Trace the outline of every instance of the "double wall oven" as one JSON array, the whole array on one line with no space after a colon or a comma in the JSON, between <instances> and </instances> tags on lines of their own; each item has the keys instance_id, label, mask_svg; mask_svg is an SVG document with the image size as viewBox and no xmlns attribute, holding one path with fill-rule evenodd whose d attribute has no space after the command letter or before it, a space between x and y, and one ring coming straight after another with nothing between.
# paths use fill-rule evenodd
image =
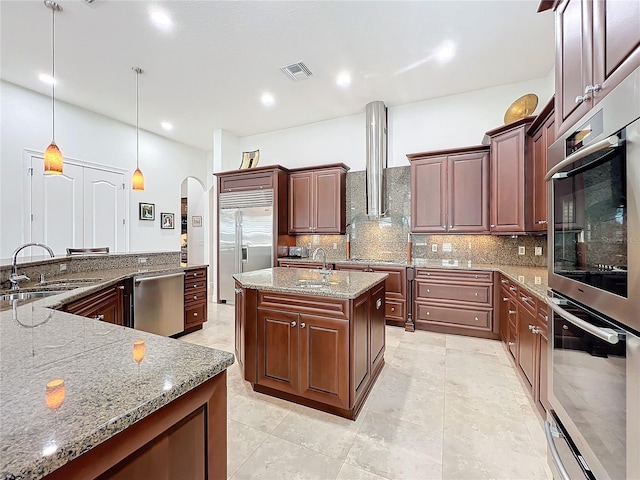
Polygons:
<instances>
[{"instance_id":1,"label":"double wall oven","mask_svg":"<svg viewBox=\"0 0 640 480\"><path fill-rule=\"evenodd\" d=\"M548 156L550 169L547 174L550 216L549 235L549 297L551 336L549 352L549 400L551 407L545 427L549 449L549 463L557 479L640 479L640 68L612 91L589 113L549 148Z\"/></svg>"}]
</instances>

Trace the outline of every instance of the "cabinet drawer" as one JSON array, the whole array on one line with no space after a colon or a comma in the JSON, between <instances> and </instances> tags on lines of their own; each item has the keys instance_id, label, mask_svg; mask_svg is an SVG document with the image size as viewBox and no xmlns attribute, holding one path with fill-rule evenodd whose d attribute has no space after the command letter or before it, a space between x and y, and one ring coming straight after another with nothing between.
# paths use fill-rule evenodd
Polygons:
<instances>
[{"instance_id":1,"label":"cabinet drawer","mask_svg":"<svg viewBox=\"0 0 640 480\"><path fill-rule=\"evenodd\" d=\"M401 320L405 320L405 302L403 301L393 300L387 299L385 303L385 317L390 318Z\"/></svg>"},{"instance_id":2,"label":"cabinet drawer","mask_svg":"<svg viewBox=\"0 0 640 480\"><path fill-rule=\"evenodd\" d=\"M206 303L201 305L197 305L190 307L185 308L185 325L191 325L203 323L206 319Z\"/></svg>"},{"instance_id":3,"label":"cabinet drawer","mask_svg":"<svg viewBox=\"0 0 640 480\"><path fill-rule=\"evenodd\" d=\"M220 179L220 191L224 192L273 188L273 175L270 171L265 173L245 174L247 173L225 176Z\"/></svg>"},{"instance_id":4,"label":"cabinet drawer","mask_svg":"<svg viewBox=\"0 0 640 480\"><path fill-rule=\"evenodd\" d=\"M204 289L206 290L206 279L188 279L190 280L185 279L184 287L185 297L188 292Z\"/></svg>"},{"instance_id":5,"label":"cabinet drawer","mask_svg":"<svg viewBox=\"0 0 640 480\"><path fill-rule=\"evenodd\" d=\"M466 282L480 282L484 283L493 282L493 272L487 271L454 270L436 269L430 269L416 268L416 279L425 278L431 280L445 281L452 282L457 282L461 281Z\"/></svg>"},{"instance_id":6,"label":"cabinet drawer","mask_svg":"<svg viewBox=\"0 0 640 480\"><path fill-rule=\"evenodd\" d=\"M478 303L487 305L491 305L491 297L492 287L487 285L475 285L469 286L463 285L437 284L429 283L422 281L417 281L416 299L435 300Z\"/></svg>"},{"instance_id":7,"label":"cabinet drawer","mask_svg":"<svg viewBox=\"0 0 640 480\"><path fill-rule=\"evenodd\" d=\"M529 309L533 313L537 313L537 302L536 298L533 294L523 287L518 287L518 300L521 304Z\"/></svg>"},{"instance_id":8,"label":"cabinet drawer","mask_svg":"<svg viewBox=\"0 0 640 480\"><path fill-rule=\"evenodd\" d=\"M503 287L510 296L514 298L517 293L517 289L518 291L516 284L513 282L508 278L503 275L501 275L500 282L501 287Z\"/></svg>"},{"instance_id":9,"label":"cabinet drawer","mask_svg":"<svg viewBox=\"0 0 640 480\"><path fill-rule=\"evenodd\" d=\"M206 279L206 269L202 268L204 269L189 270L185 272L185 283L196 279Z\"/></svg>"},{"instance_id":10,"label":"cabinet drawer","mask_svg":"<svg viewBox=\"0 0 640 480\"><path fill-rule=\"evenodd\" d=\"M388 274L385 284L387 294L398 294L404 298L406 289L406 268L400 267L391 267L375 266L373 265L368 267L370 271L378 273L384 273Z\"/></svg>"},{"instance_id":11,"label":"cabinet drawer","mask_svg":"<svg viewBox=\"0 0 640 480\"><path fill-rule=\"evenodd\" d=\"M190 304L198 304L205 303L206 305L207 299L207 294L206 290L194 290L184 294L184 301L185 305Z\"/></svg>"},{"instance_id":12,"label":"cabinet drawer","mask_svg":"<svg viewBox=\"0 0 640 480\"><path fill-rule=\"evenodd\" d=\"M439 306L435 306L423 303L416 303L416 320L419 321L469 327L479 329L487 330L491 329L492 310L470 309L452 308Z\"/></svg>"}]
</instances>

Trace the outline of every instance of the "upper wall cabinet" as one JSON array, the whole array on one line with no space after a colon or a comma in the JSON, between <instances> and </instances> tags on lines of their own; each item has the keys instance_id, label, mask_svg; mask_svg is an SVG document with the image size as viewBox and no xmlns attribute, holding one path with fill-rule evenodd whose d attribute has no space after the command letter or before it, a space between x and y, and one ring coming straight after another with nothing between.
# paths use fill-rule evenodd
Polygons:
<instances>
[{"instance_id":1,"label":"upper wall cabinet","mask_svg":"<svg viewBox=\"0 0 640 480\"><path fill-rule=\"evenodd\" d=\"M346 173L350 168L343 164L333 164L322 167L292 170L289 177L289 234L344 234L346 226Z\"/></svg>"},{"instance_id":2,"label":"upper wall cabinet","mask_svg":"<svg viewBox=\"0 0 640 480\"><path fill-rule=\"evenodd\" d=\"M626 77L640 65L640 1L601 0L562 0L556 10L556 121L558 134L564 133Z\"/></svg>"},{"instance_id":3,"label":"upper wall cabinet","mask_svg":"<svg viewBox=\"0 0 640 480\"><path fill-rule=\"evenodd\" d=\"M531 192L531 201L529 205L531 209L532 231L537 232L547 232L547 184L544 179L548 169L547 156L548 147L555 141L555 129L554 98L552 97L528 129L527 135L533 140L526 145L531 149L527 153L529 160L526 165L526 182L530 185L526 188Z\"/></svg>"},{"instance_id":4,"label":"upper wall cabinet","mask_svg":"<svg viewBox=\"0 0 640 480\"><path fill-rule=\"evenodd\" d=\"M406 155L411 163L411 231L415 233L487 233L489 229L489 150L487 146L480 146L460 149L412 154Z\"/></svg>"},{"instance_id":5,"label":"upper wall cabinet","mask_svg":"<svg viewBox=\"0 0 640 480\"><path fill-rule=\"evenodd\" d=\"M535 117L527 117L487 132L491 147L491 204L490 225L491 233L504 234L521 234L532 230L531 209L529 205L532 197L531 182L525 183L528 158L527 154L529 138L526 134L527 129Z\"/></svg>"}]
</instances>

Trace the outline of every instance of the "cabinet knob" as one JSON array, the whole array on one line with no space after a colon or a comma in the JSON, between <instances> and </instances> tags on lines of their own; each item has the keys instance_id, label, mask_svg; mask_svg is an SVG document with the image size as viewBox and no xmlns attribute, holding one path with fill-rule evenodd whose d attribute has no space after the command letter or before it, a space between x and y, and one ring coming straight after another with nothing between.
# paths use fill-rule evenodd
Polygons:
<instances>
[{"instance_id":1,"label":"cabinet knob","mask_svg":"<svg viewBox=\"0 0 640 480\"><path fill-rule=\"evenodd\" d=\"M306 325L303 321L300 325L300 328L305 328Z\"/></svg>"},{"instance_id":2,"label":"cabinet knob","mask_svg":"<svg viewBox=\"0 0 640 480\"><path fill-rule=\"evenodd\" d=\"M98 314L100 315L96 315L94 318L98 320L104 320L104 315L102 314Z\"/></svg>"},{"instance_id":3,"label":"cabinet knob","mask_svg":"<svg viewBox=\"0 0 640 480\"><path fill-rule=\"evenodd\" d=\"M516 291L516 287L512 286L510 287L510 291Z\"/></svg>"},{"instance_id":4,"label":"cabinet knob","mask_svg":"<svg viewBox=\"0 0 640 480\"><path fill-rule=\"evenodd\" d=\"M394 312L395 310L395 309L393 306L391 309L391 312Z\"/></svg>"},{"instance_id":5,"label":"cabinet knob","mask_svg":"<svg viewBox=\"0 0 640 480\"><path fill-rule=\"evenodd\" d=\"M510 346L514 346L515 344L515 342L508 342L509 347Z\"/></svg>"},{"instance_id":6,"label":"cabinet knob","mask_svg":"<svg viewBox=\"0 0 640 480\"><path fill-rule=\"evenodd\" d=\"M198 315L197 312L194 312L193 315L195 317L199 316Z\"/></svg>"},{"instance_id":7,"label":"cabinet knob","mask_svg":"<svg viewBox=\"0 0 640 480\"><path fill-rule=\"evenodd\" d=\"M478 297L479 293L478 295L478 292L475 292L475 296Z\"/></svg>"},{"instance_id":8,"label":"cabinet knob","mask_svg":"<svg viewBox=\"0 0 640 480\"><path fill-rule=\"evenodd\" d=\"M197 296L193 296L193 299L196 300L197 300L198 297Z\"/></svg>"},{"instance_id":9,"label":"cabinet knob","mask_svg":"<svg viewBox=\"0 0 640 480\"><path fill-rule=\"evenodd\" d=\"M475 275L475 278L477 279L480 277L477 275Z\"/></svg>"},{"instance_id":10,"label":"cabinet knob","mask_svg":"<svg viewBox=\"0 0 640 480\"><path fill-rule=\"evenodd\" d=\"M240 294L242 293L242 289L238 288L235 288L235 292L236 294Z\"/></svg>"},{"instance_id":11,"label":"cabinet knob","mask_svg":"<svg viewBox=\"0 0 640 480\"><path fill-rule=\"evenodd\" d=\"M125 287L122 285L121 285L117 287L121 290L124 290Z\"/></svg>"},{"instance_id":12,"label":"cabinet knob","mask_svg":"<svg viewBox=\"0 0 640 480\"><path fill-rule=\"evenodd\" d=\"M529 324L528 327L529 330L532 331L533 331L534 327L535 329L534 325Z\"/></svg>"},{"instance_id":13,"label":"cabinet knob","mask_svg":"<svg viewBox=\"0 0 640 480\"><path fill-rule=\"evenodd\" d=\"M491 228L495 228L497 226L495 224L491 224L490 226Z\"/></svg>"},{"instance_id":14,"label":"cabinet knob","mask_svg":"<svg viewBox=\"0 0 640 480\"><path fill-rule=\"evenodd\" d=\"M449 225L451 226L448 228L452 229L453 227L453 225Z\"/></svg>"},{"instance_id":15,"label":"cabinet knob","mask_svg":"<svg viewBox=\"0 0 640 480\"><path fill-rule=\"evenodd\" d=\"M382 301L381 299L377 299L376 304L376 309L380 309L382 305Z\"/></svg>"},{"instance_id":16,"label":"cabinet knob","mask_svg":"<svg viewBox=\"0 0 640 480\"><path fill-rule=\"evenodd\" d=\"M291 323L291 327L295 327L296 325L296 321L292 321Z\"/></svg>"},{"instance_id":17,"label":"cabinet knob","mask_svg":"<svg viewBox=\"0 0 640 480\"><path fill-rule=\"evenodd\" d=\"M508 311L509 315L515 314L517 312L514 310L510 310Z\"/></svg>"},{"instance_id":18,"label":"cabinet knob","mask_svg":"<svg viewBox=\"0 0 640 480\"><path fill-rule=\"evenodd\" d=\"M430 315L430 312L428 311L425 313L428 315Z\"/></svg>"},{"instance_id":19,"label":"cabinet knob","mask_svg":"<svg viewBox=\"0 0 640 480\"><path fill-rule=\"evenodd\" d=\"M521 300L524 302L526 302L530 301L530 298L526 296L521 296Z\"/></svg>"},{"instance_id":20,"label":"cabinet knob","mask_svg":"<svg viewBox=\"0 0 640 480\"><path fill-rule=\"evenodd\" d=\"M430 293L430 289L425 290L428 292L426 293Z\"/></svg>"},{"instance_id":21,"label":"cabinet knob","mask_svg":"<svg viewBox=\"0 0 640 480\"><path fill-rule=\"evenodd\" d=\"M533 334L540 334L541 332L541 330L537 327L535 327L531 330Z\"/></svg>"},{"instance_id":22,"label":"cabinet knob","mask_svg":"<svg viewBox=\"0 0 640 480\"><path fill-rule=\"evenodd\" d=\"M506 279L501 279L501 283L506 284L508 283Z\"/></svg>"},{"instance_id":23,"label":"cabinet knob","mask_svg":"<svg viewBox=\"0 0 640 480\"><path fill-rule=\"evenodd\" d=\"M538 223L536 224L542 225L546 225L548 222L545 220L540 220L536 222Z\"/></svg>"},{"instance_id":24,"label":"cabinet knob","mask_svg":"<svg viewBox=\"0 0 640 480\"><path fill-rule=\"evenodd\" d=\"M474 321L479 321L478 317L476 315L474 319L476 320Z\"/></svg>"},{"instance_id":25,"label":"cabinet knob","mask_svg":"<svg viewBox=\"0 0 640 480\"><path fill-rule=\"evenodd\" d=\"M510 299L507 297L503 297L502 300L504 302L508 301Z\"/></svg>"}]
</instances>

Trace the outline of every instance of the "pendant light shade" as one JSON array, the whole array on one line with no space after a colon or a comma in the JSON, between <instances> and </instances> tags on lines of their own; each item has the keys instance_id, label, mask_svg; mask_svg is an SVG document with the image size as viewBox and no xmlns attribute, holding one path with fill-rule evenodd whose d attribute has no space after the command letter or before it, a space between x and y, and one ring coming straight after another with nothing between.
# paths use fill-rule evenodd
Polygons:
<instances>
[{"instance_id":1,"label":"pendant light shade","mask_svg":"<svg viewBox=\"0 0 640 480\"><path fill-rule=\"evenodd\" d=\"M55 14L62 11L62 7L54 1L48 0L44 1L45 6L52 11L52 72L51 76L53 80L52 83L52 139L51 143L47 148L44 154L44 174L62 174L63 170L63 157L61 152L55 142Z\"/></svg>"},{"instance_id":2,"label":"pendant light shade","mask_svg":"<svg viewBox=\"0 0 640 480\"><path fill-rule=\"evenodd\" d=\"M132 179L132 189L138 191L144 191L144 177L139 167L139 94L138 83L139 75L143 73L142 69L138 67L132 67L132 69L136 74L136 169L133 174Z\"/></svg>"}]
</instances>

